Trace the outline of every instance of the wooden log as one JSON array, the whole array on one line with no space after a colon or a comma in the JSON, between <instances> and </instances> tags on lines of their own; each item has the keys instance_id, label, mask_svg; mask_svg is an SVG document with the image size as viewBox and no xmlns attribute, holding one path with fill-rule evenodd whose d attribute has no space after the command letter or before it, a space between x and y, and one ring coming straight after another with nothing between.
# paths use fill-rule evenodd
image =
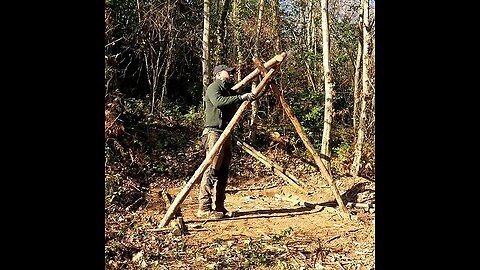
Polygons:
<instances>
[{"instance_id":1,"label":"wooden log","mask_svg":"<svg viewBox=\"0 0 480 270\"><path fill-rule=\"evenodd\" d=\"M177 236L180 235L185 235L187 232L186 226L185 226L182 215L179 207L175 212L174 215L176 223L171 223L173 228L174 228L173 234ZM162 190L161 195L165 203L167 208L171 206L171 203L172 199L170 194L169 194L164 190Z\"/></svg>"},{"instance_id":2,"label":"wooden log","mask_svg":"<svg viewBox=\"0 0 480 270\"><path fill-rule=\"evenodd\" d=\"M208 165L210 165L213 159L219 152L221 147L232 131L235 126L250 103L249 101L244 101L240 106L235 114L232 118L229 123L205 158L201 165L197 169L194 174L177 195L169 208L168 208L166 213L159 226L159 227L163 227L171 220L172 216L176 209L184 200L186 196L198 179L199 179L206 169ZM258 85L252 92L255 97L270 81L272 77L275 72L275 69L271 69Z\"/></svg>"},{"instance_id":3,"label":"wooden log","mask_svg":"<svg viewBox=\"0 0 480 270\"><path fill-rule=\"evenodd\" d=\"M280 177L293 187L302 193L307 194L309 193L300 185L301 181L294 176L287 172L284 168L267 158L263 154L256 150L251 146L241 140L235 135L234 136L237 145L241 147L245 151L251 155L262 163L266 166L273 169L272 170L275 174ZM306 186L303 184L302 182L303 186Z\"/></svg>"},{"instance_id":4,"label":"wooden log","mask_svg":"<svg viewBox=\"0 0 480 270\"><path fill-rule=\"evenodd\" d=\"M362 203L348 202L346 206L349 208L366 208L367 210L371 208L375 208L375 204Z\"/></svg>"},{"instance_id":5,"label":"wooden log","mask_svg":"<svg viewBox=\"0 0 480 270\"><path fill-rule=\"evenodd\" d=\"M234 137L241 146L242 148L244 147L248 149L249 151L253 152L252 156L256 157L260 162L260 160L265 162L265 165L273 167L288 177L296 183L294 184L300 187L305 187L306 185L293 175L287 171L282 167L269 159L260 152L257 150L252 146L241 140L238 136L234 135Z\"/></svg>"},{"instance_id":6,"label":"wooden log","mask_svg":"<svg viewBox=\"0 0 480 270\"><path fill-rule=\"evenodd\" d=\"M299 205L311 208L314 208L318 205L316 204L310 203L303 200L295 196L290 195L288 196L281 195L279 194L275 194L274 197L284 201L288 201Z\"/></svg>"},{"instance_id":7,"label":"wooden log","mask_svg":"<svg viewBox=\"0 0 480 270\"><path fill-rule=\"evenodd\" d=\"M304 131L300 123L294 114L292 110L279 90L274 82L269 85L274 94L279 100L285 112L291 121L293 125L299 136L309 152L313 157L316 164L319 168L323 177L327 180L330 186L338 204L343 213L348 213L348 211L344 204L339 192L336 186L332 177L321 160L320 156L317 153ZM259 59L255 57L253 60L258 69L264 74L266 70L263 65Z\"/></svg>"},{"instance_id":8,"label":"wooden log","mask_svg":"<svg viewBox=\"0 0 480 270\"><path fill-rule=\"evenodd\" d=\"M231 89L237 91L243 88L244 87L259 74L260 74L260 70L257 68L239 82L232 87ZM275 56L271 59L265 63L263 67L266 69L273 67L274 67L280 63L282 63L287 54L286 52L282 52L282 53Z\"/></svg>"}]
</instances>

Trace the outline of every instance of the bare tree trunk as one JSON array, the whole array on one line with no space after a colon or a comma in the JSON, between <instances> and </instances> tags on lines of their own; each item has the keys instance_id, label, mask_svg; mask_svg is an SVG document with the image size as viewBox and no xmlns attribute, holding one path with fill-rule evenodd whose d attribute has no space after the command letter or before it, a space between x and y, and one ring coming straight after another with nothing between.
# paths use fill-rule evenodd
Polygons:
<instances>
[{"instance_id":1,"label":"bare tree trunk","mask_svg":"<svg viewBox=\"0 0 480 270\"><path fill-rule=\"evenodd\" d=\"M373 77L369 77L369 82L371 89L372 87L371 100L371 112L372 112L370 125L372 128L372 133L374 138L375 134L375 124L374 126L375 120L375 89L374 82L375 76L371 76ZM370 34L371 42L371 57L372 61L374 62L375 56L375 38L371 38L373 37ZM375 66L374 63L373 64L373 66ZM370 60L369 63L371 63ZM371 65L372 67L372 64L370 64ZM373 78L373 83L372 81Z\"/></svg>"},{"instance_id":2,"label":"bare tree trunk","mask_svg":"<svg viewBox=\"0 0 480 270\"><path fill-rule=\"evenodd\" d=\"M143 52L147 78L150 88L152 97L151 104L151 112L153 115L155 105L156 91L158 87L158 83L161 72L160 61L160 51L155 56L155 52L150 48L146 48ZM139 0L136 1L137 7L137 12L138 22L140 26L142 22L142 17ZM151 44L145 41L144 37L142 37L144 43Z\"/></svg>"},{"instance_id":3,"label":"bare tree trunk","mask_svg":"<svg viewBox=\"0 0 480 270\"><path fill-rule=\"evenodd\" d=\"M168 73L170 68L171 62L172 54L174 39L173 37L170 37L169 47L167 53L166 66L164 72L164 79L162 87L161 97L160 99L159 110L161 109L163 102L164 96L167 90L166 87L168 79ZM173 20L172 18L172 22L169 27L170 31L170 33L172 33L171 29L172 29ZM153 106L152 108L152 115L153 113Z\"/></svg>"},{"instance_id":4,"label":"bare tree trunk","mask_svg":"<svg viewBox=\"0 0 480 270\"><path fill-rule=\"evenodd\" d=\"M366 109L367 98L369 94L369 86L368 69L369 61L368 57L369 43L369 35L367 25L369 21L369 5L368 0L362 0L363 16L363 59L362 82L362 92L359 124L358 133L355 146L355 150L353 162L351 168L351 174L354 176L358 176L360 169L364 139L365 139L367 114Z\"/></svg>"},{"instance_id":5,"label":"bare tree trunk","mask_svg":"<svg viewBox=\"0 0 480 270\"><path fill-rule=\"evenodd\" d=\"M312 39L311 32L313 27L312 26L313 22L312 24L313 17L312 12L313 1L311 0L307 0L305 14L306 12L306 21L307 19L306 26L306 37L307 49L308 51L312 51Z\"/></svg>"},{"instance_id":6,"label":"bare tree trunk","mask_svg":"<svg viewBox=\"0 0 480 270\"><path fill-rule=\"evenodd\" d=\"M256 121L256 117L258 113L259 102L258 99L252 102L250 118L250 142L254 145L256 145L257 133ZM258 57L258 45L260 33L262 25L262 18L264 6L264 0L260 0L259 4L259 8L257 22L255 39L254 44L254 57ZM252 92L255 87L256 87L256 83L255 81L252 85Z\"/></svg>"},{"instance_id":7,"label":"bare tree trunk","mask_svg":"<svg viewBox=\"0 0 480 270\"><path fill-rule=\"evenodd\" d=\"M242 78L242 69L244 60L242 48L243 48L242 43L242 39L241 24L241 20L239 16L239 12L243 6L243 0L233 0L232 14L233 28L234 41L233 42L235 46L237 57L237 66L236 73L237 77L236 81L240 81Z\"/></svg>"},{"instance_id":8,"label":"bare tree trunk","mask_svg":"<svg viewBox=\"0 0 480 270\"><path fill-rule=\"evenodd\" d=\"M355 67L354 84L354 98L353 119L353 129L356 133L358 125L357 121L359 113L360 95L361 88L359 84L360 84L360 77L362 53L362 48L361 41L358 41L357 51L357 55Z\"/></svg>"},{"instance_id":9,"label":"bare tree trunk","mask_svg":"<svg viewBox=\"0 0 480 270\"><path fill-rule=\"evenodd\" d=\"M316 30L317 28L316 25L317 12L316 3L317 3L316 1L312 1L312 11L311 30L311 41L313 53L316 55L317 53Z\"/></svg>"},{"instance_id":10,"label":"bare tree trunk","mask_svg":"<svg viewBox=\"0 0 480 270\"><path fill-rule=\"evenodd\" d=\"M202 60L203 76L203 94L205 94L207 88L210 81L210 67L209 69L210 63L210 52L209 54L210 46L210 42L209 38L210 34L210 0L204 0L204 18L203 37L202 50L203 56Z\"/></svg>"},{"instance_id":11,"label":"bare tree trunk","mask_svg":"<svg viewBox=\"0 0 480 270\"><path fill-rule=\"evenodd\" d=\"M224 3L221 14L219 22L217 25L217 28L215 32L216 34L216 46L214 52L214 63L219 64L223 62L224 61L225 53L225 46L224 44L226 32L225 33L226 26L227 14L230 6L231 0L225 0Z\"/></svg>"},{"instance_id":12,"label":"bare tree trunk","mask_svg":"<svg viewBox=\"0 0 480 270\"><path fill-rule=\"evenodd\" d=\"M274 6L274 28L276 32L275 33L275 40L274 47L275 53L277 53L281 51L281 42L280 44L281 38L281 32L280 28L281 23L280 22L281 19L280 14L280 10L279 12L280 7L279 0L274 0L273 4Z\"/></svg>"},{"instance_id":13,"label":"bare tree trunk","mask_svg":"<svg viewBox=\"0 0 480 270\"><path fill-rule=\"evenodd\" d=\"M360 75L362 59L362 44L361 40L358 41L357 50L357 56L355 65L354 86L354 98L353 121L353 128L354 132L357 132L358 128L358 122L357 124L359 112L360 96L361 87L360 86ZM362 31L363 19L363 13L361 8L360 12L359 25L359 30ZM355 140L356 139L356 135L355 134L354 139Z\"/></svg>"},{"instance_id":14,"label":"bare tree trunk","mask_svg":"<svg viewBox=\"0 0 480 270\"><path fill-rule=\"evenodd\" d=\"M105 7L105 39L106 43L105 48L104 69L105 87L105 98L108 96L109 92L109 87L114 76L115 72L113 71L114 67L109 63L109 60L113 58L111 56L112 54L110 45L114 44L115 41L110 40L113 38L113 34L109 34L112 30L113 29L113 25L111 19L111 15L112 11L109 7ZM112 83L115 83L115 79L114 82Z\"/></svg>"},{"instance_id":15,"label":"bare tree trunk","mask_svg":"<svg viewBox=\"0 0 480 270\"><path fill-rule=\"evenodd\" d=\"M317 9L316 0L306 0L305 5L306 29L306 42L307 40L306 49L307 51L313 54L315 59L317 55L316 36L315 38L316 31L316 27ZM318 70L317 61L310 58L306 58L305 62L308 79L312 86L314 92L315 92L324 88L321 85L321 80L318 76L319 72Z\"/></svg>"},{"instance_id":16,"label":"bare tree trunk","mask_svg":"<svg viewBox=\"0 0 480 270\"><path fill-rule=\"evenodd\" d=\"M322 22L323 51L324 84L325 86L325 104L323 132L322 138L321 157L323 162L325 166L331 174L331 164L330 160L331 156L331 147L330 143L331 139L330 133L333 120L333 98L332 94L333 88L333 82L332 73L330 67L330 44L328 24L328 0L321 0Z\"/></svg>"}]
</instances>

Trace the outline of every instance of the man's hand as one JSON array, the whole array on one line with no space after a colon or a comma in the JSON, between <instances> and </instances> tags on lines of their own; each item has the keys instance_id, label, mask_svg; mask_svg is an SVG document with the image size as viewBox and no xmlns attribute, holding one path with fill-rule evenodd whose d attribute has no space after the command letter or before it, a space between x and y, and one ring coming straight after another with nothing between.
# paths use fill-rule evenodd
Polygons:
<instances>
[{"instance_id":1,"label":"man's hand","mask_svg":"<svg viewBox=\"0 0 480 270\"><path fill-rule=\"evenodd\" d=\"M240 99L243 101L247 101L245 100L249 101L249 102L254 100L255 98L253 94L251 93L244 93L246 94L242 94L240 97Z\"/></svg>"}]
</instances>

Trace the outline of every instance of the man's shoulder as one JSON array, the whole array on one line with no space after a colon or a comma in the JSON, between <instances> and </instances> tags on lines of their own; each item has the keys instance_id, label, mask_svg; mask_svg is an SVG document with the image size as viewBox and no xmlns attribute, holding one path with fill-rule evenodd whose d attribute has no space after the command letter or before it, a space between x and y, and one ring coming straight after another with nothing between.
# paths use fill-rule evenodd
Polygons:
<instances>
[{"instance_id":1,"label":"man's shoulder","mask_svg":"<svg viewBox=\"0 0 480 270\"><path fill-rule=\"evenodd\" d=\"M210 90L214 89L215 90L221 89L221 85L219 84L218 80L213 81L207 88L207 91Z\"/></svg>"}]
</instances>

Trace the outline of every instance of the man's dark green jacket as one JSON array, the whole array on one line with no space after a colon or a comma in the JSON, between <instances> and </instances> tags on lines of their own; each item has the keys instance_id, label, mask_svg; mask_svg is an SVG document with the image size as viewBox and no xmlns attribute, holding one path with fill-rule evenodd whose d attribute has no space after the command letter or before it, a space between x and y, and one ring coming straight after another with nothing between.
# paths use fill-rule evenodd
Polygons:
<instances>
[{"instance_id":1,"label":"man's dark green jacket","mask_svg":"<svg viewBox=\"0 0 480 270\"><path fill-rule=\"evenodd\" d=\"M236 94L226 82L218 79L209 85L206 91L206 95L204 96L205 106L205 126L213 129L224 130L228 123L236 112L236 107L235 105L242 102L240 95Z\"/></svg>"}]
</instances>

